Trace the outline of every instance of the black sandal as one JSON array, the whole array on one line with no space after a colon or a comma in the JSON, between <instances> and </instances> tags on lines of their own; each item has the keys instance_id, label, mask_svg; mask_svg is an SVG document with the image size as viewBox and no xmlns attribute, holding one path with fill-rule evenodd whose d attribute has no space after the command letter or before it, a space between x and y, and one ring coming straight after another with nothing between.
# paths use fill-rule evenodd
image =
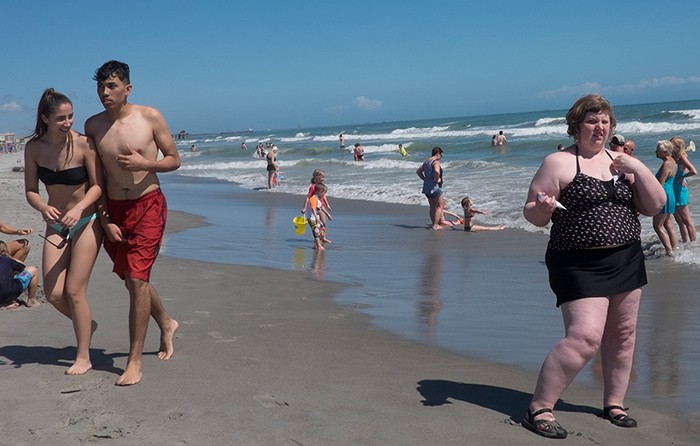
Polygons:
<instances>
[{"instance_id":1,"label":"black sandal","mask_svg":"<svg viewBox=\"0 0 700 446\"><path fill-rule=\"evenodd\" d=\"M630 408L626 408L616 405L604 407L601 417L609 421L613 424L620 427L631 428L637 427L637 421L629 416L625 413L613 417L609 414L613 410L620 410L626 412Z\"/></svg>"},{"instance_id":2,"label":"black sandal","mask_svg":"<svg viewBox=\"0 0 700 446\"><path fill-rule=\"evenodd\" d=\"M567 438L567 431L555 420L534 420L535 417L544 413L552 412L552 408L543 408L532 413L528 407L526 415L521 424L527 429L541 436L549 438L562 439Z\"/></svg>"}]
</instances>

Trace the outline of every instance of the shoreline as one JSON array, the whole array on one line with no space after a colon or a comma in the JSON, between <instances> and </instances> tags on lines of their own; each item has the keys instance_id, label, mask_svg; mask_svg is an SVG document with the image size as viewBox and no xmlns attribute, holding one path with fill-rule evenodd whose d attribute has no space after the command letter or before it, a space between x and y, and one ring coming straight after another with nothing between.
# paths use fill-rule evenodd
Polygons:
<instances>
[{"instance_id":1,"label":"shoreline","mask_svg":"<svg viewBox=\"0 0 700 446\"><path fill-rule=\"evenodd\" d=\"M336 280L351 285L334 297L337 304L350 306L371 317L372 324L408 339L470 357L493 361L537 373L547 352L563 335L561 316L548 283L544 257L548 236L514 229L466 234L462 231L426 231L427 207L332 198L335 219L329 226L329 235L335 241L321 257L311 249L310 235L294 236L290 221L297 212L302 197L281 193L241 189L237 185L216 180L204 181L173 175L164 183L174 207L205 215L211 226L206 230L177 235L176 245L167 253L177 257L303 271L315 278ZM649 283L644 289L640 308L635 369L627 398L695 416L700 416L700 408L693 397L700 388L700 383L694 372L698 368L700 332L692 317L700 308L690 291L700 286L693 267L666 259L647 259ZM602 386L599 360L596 356L577 377L575 382ZM248 216L244 222L229 218L211 207ZM217 244L215 248L202 250L187 248L207 240ZM199 207L205 199L212 205Z\"/></svg>"},{"instance_id":2,"label":"shoreline","mask_svg":"<svg viewBox=\"0 0 700 446\"><path fill-rule=\"evenodd\" d=\"M158 329L151 323L146 343L143 383L125 389L112 385L125 364L128 341L127 324L128 298L105 253L100 253L90 284L89 297L94 317L100 324L90 349L95 369L81 378L62 375L75 345L70 322L45 302L38 308L0 312L0 335L5 341L0 351L0 369L5 375L6 401L14 408L8 415L5 439L12 444L82 444L110 438L114 444L368 444L470 444L538 445L543 440L518 425L531 394L537 374L520 368L468 357L395 335L372 324L369 316L358 311L357 303L338 304L334 297L356 287L352 273L348 283L339 283L300 271L189 260L169 255L182 236L199 231L193 228L209 221L193 214L171 211L165 248L153 270L153 281L168 311L182 323L175 340L175 354L169 362L155 359ZM700 431L696 418L665 411L630 398L631 414L640 421L639 429L620 429L596 417L601 386L573 383L556 407L558 420L571 431L570 442L694 445ZM2 220L20 228L37 219L19 188L9 201L17 210L3 211ZM329 254L354 256L350 246L343 246L344 224L332 228L338 239ZM308 250L309 239L282 236L273 230L273 240ZM408 220L400 220L396 228L420 238L428 233ZM485 238L466 238L447 232L447 243L468 241L473 249L489 241ZM364 229L378 227L393 211L384 207L386 214L363 220ZM33 226L31 259L40 259L39 226ZM355 210L338 211L347 220ZM328 256L329 277L334 267L332 256ZM285 215L277 218L293 231ZM229 233L234 244L240 231ZM276 209L286 199L274 199ZM242 251L250 250L241 239Z\"/></svg>"}]
</instances>

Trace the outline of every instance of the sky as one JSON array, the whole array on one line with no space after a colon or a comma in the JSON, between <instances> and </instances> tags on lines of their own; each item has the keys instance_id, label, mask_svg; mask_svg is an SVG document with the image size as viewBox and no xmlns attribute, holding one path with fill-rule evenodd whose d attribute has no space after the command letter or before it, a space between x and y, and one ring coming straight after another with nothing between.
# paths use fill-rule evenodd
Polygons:
<instances>
[{"instance_id":1,"label":"sky","mask_svg":"<svg viewBox=\"0 0 700 446\"><path fill-rule=\"evenodd\" d=\"M699 3L695 0L569 1L375 0L338 1L334 0L221 0L121 0L116 2L27 0L2 2L3 31L0 43L0 131L28 135L35 126L38 98L50 86L72 98L75 114L74 128L82 133L85 119L102 110L92 76L101 64L113 58L130 64L133 89L128 101L155 107L163 113L172 132L215 133L249 129L282 129L480 115L568 108L581 95L598 91L616 105L700 99Z\"/></svg>"}]
</instances>

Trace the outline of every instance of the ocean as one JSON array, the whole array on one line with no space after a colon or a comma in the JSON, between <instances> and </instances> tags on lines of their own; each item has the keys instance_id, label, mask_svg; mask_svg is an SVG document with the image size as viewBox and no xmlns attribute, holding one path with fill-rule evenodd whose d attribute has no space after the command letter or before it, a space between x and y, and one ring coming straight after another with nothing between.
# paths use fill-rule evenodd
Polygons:
<instances>
[{"instance_id":1,"label":"ocean","mask_svg":"<svg viewBox=\"0 0 700 446\"><path fill-rule=\"evenodd\" d=\"M488 217L480 220L487 224L503 224L510 228L543 232L549 229L532 226L522 217L522 209L530 181L545 156L555 150L560 143L568 146L573 141L566 135L565 110L546 111L340 126L278 130L258 130L237 134L197 134L176 143L184 162L177 174L195 178L210 178L234 183L245 189L266 189L265 161L255 158L255 147L258 143L278 145L278 160L281 167L282 186L269 191L301 195L307 192L312 170L321 169L327 173L328 197L428 206L415 171L437 145L443 148L444 190L449 210L460 213L459 200L469 194L477 209L489 211ZM679 135L688 142L700 138L700 100L619 106L613 108L618 123L615 131L636 142L635 154L655 173L661 163L655 156L656 141ZM642 218L642 240L647 257L660 257L664 253L652 228L650 218ZM673 261L700 266L700 245L681 247ZM365 162L355 162L351 154L354 143L361 143L365 151ZM509 140L506 146L494 147L490 145L491 137L502 130ZM691 177L688 181L691 199L700 195L700 182ZM691 205L690 209L695 221L700 221L700 207ZM402 158L398 151L398 144L403 144L410 156ZM339 148L339 133L344 135L346 149ZM197 149L194 153L188 150L193 143ZM247 152L240 149L243 142L248 148ZM690 153L691 163L695 154Z\"/></svg>"},{"instance_id":2,"label":"ocean","mask_svg":"<svg viewBox=\"0 0 700 446\"><path fill-rule=\"evenodd\" d=\"M335 298L338 303L368 314L373 324L401 336L464 354L537 371L548 350L562 335L561 316L548 285L543 261L548 229L535 227L522 218L522 209L530 181L545 156L562 144L570 144L564 120L565 110L327 127L193 135L175 142L183 160L180 170L161 176L170 208L203 216L209 226L171 235L166 241L163 252L176 257L308 272L311 278L337 280L350 285ZM651 226L651 217L641 217L643 246L649 262L650 283L642 300L634 377L629 396L700 415L700 404L695 396L700 390L700 305L692 276L700 264L700 244L682 246L673 258L662 258L663 250ZM661 163L655 156L656 141L678 135L688 141L700 139L700 100L615 107L617 132L636 142L635 154L655 173ZM450 210L458 210L460 198L468 194L476 207L489 213L475 218L479 224L505 224L510 234L496 232L465 235L462 231L427 231L428 208L416 170L435 146L442 146L446 196ZM314 169L325 169L330 203L339 198L354 200L351 206L336 205L328 233L334 242L322 256L313 250L310 235L295 236L291 218L298 215ZM282 186L267 190L266 161L254 157L257 143L271 143L279 147L278 157L282 173ZM600 384L599 363L593 360L576 380ZM695 220L700 222L694 198L700 196L700 180L689 178L690 208ZM358 141L365 148L365 162L353 162L351 147ZM509 140L507 146L491 147L491 137L502 130ZM410 155L403 159L397 150L402 143ZM346 149L340 149L337 135L344 134Z\"/></svg>"}]
</instances>

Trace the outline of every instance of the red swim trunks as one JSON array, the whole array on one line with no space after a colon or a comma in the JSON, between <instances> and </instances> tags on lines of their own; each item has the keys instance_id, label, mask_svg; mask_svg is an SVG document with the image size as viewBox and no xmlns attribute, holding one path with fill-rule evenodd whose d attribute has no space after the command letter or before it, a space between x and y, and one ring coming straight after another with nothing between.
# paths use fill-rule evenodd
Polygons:
<instances>
[{"instance_id":1,"label":"red swim trunks","mask_svg":"<svg viewBox=\"0 0 700 446\"><path fill-rule=\"evenodd\" d=\"M162 240L166 222L167 212L167 204L160 188L134 200L116 200L108 199L108 207L111 219L120 229L126 241L122 242L111 242L105 236L104 243L105 249L114 263L113 271L122 279L129 277L149 282L151 269L157 257Z\"/></svg>"}]
</instances>

